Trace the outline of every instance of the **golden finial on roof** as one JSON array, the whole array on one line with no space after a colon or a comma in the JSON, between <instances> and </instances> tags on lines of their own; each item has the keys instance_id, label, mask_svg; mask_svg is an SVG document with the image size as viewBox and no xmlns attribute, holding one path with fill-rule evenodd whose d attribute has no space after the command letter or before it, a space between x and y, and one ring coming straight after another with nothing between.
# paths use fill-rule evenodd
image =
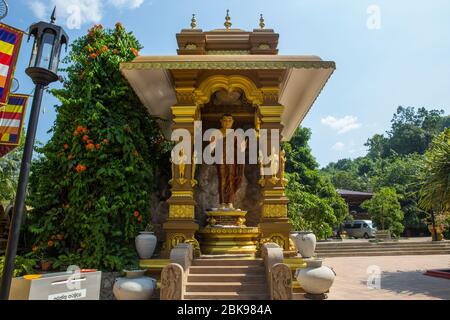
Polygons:
<instances>
[{"instance_id":1,"label":"golden finial on roof","mask_svg":"<svg viewBox=\"0 0 450 320\"><path fill-rule=\"evenodd\" d=\"M259 25L261 29L264 29L265 25L265 20L264 22L263 14L260 14Z\"/></svg>"},{"instance_id":2,"label":"golden finial on roof","mask_svg":"<svg viewBox=\"0 0 450 320\"><path fill-rule=\"evenodd\" d=\"M225 29L229 29L232 26L231 19L229 15L229 11L227 8L226 14L224 26L227 28Z\"/></svg>"},{"instance_id":3,"label":"golden finial on roof","mask_svg":"<svg viewBox=\"0 0 450 320\"><path fill-rule=\"evenodd\" d=\"M197 22L195 18L195 14L192 14L191 25L190 23L191 29L196 29L197 25L196 22Z\"/></svg>"}]
</instances>

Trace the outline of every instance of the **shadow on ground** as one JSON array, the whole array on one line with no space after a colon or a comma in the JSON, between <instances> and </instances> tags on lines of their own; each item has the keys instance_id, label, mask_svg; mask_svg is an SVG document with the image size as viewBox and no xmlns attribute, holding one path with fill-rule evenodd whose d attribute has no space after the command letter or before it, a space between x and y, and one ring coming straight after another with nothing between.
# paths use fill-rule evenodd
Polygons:
<instances>
[{"instance_id":1,"label":"shadow on ground","mask_svg":"<svg viewBox=\"0 0 450 320\"><path fill-rule=\"evenodd\" d=\"M381 273L380 283L381 289L389 292L408 296L413 300L415 295L423 295L440 299L450 299L450 280L424 275L424 271L420 270L408 271L386 272ZM367 281L361 281L362 284L367 285Z\"/></svg>"}]
</instances>

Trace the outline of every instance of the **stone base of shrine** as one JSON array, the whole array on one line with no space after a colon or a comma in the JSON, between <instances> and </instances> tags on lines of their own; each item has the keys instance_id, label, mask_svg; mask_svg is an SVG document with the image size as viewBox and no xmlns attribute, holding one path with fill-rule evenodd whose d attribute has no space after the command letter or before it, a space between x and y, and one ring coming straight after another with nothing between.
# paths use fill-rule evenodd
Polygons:
<instances>
[{"instance_id":1,"label":"stone base of shrine","mask_svg":"<svg viewBox=\"0 0 450 320\"><path fill-rule=\"evenodd\" d=\"M260 232L258 227L237 227L206 227L198 231L197 234L199 240L201 252L203 254L213 255L232 254L249 254L255 256L257 254L260 237Z\"/></svg>"}]
</instances>

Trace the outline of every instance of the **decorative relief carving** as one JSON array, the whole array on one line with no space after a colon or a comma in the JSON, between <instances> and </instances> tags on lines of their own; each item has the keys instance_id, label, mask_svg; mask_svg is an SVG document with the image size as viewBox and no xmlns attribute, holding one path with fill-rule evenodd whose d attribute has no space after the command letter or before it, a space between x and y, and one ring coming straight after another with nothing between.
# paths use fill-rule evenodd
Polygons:
<instances>
[{"instance_id":1,"label":"decorative relief carving","mask_svg":"<svg viewBox=\"0 0 450 320\"><path fill-rule=\"evenodd\" d=\"M235 233L242 234L248 233L252 234L260 232L258 227L250 227L242 228L238 227L232 228L233 227L225 228L213 228L207 227L202 230L202 233L217 233L228 234L226 233L235 234Z\"/></svg>"},{"instance_id":2,"label":"decorative relief carving","mask_svg":"<svg viewBox=\"0 0 450 320\"><path fill-rule=\"evenodd\" d=\"M185 45L185 49L190 50L192 50L197 49L197 45L194 43L188 43Z\"/></svg>"},{"instance_id":3,"label":"decorative relief carving","mask_svg":"<svg viewBox=\"0 0 450 320\"><path fill-rule=\"evenodd\" d=\"M260 178L258 181L259 185L262 187L266 186L265 185L264 164L264 158L261 150L260 149L258 159L260 174Z\"/></svg>"},{"instance_id":4,"label":"decorative relief carving","mask_svg":"<svg viewBox=\"0 0 450 320\"><path fill-rule=\"evenodd\" d=\"M261 90L263 95L264 103L265 104L267 104L278 105L279 95L279 88L275 87L274 88L270 87L265 87L261 88Z\"/></svg>"},{"instance_id":5,"label":"decorative relief carving","mask_svg":"<svg viewBox=\"0 0 450 320\"><path fill-rule=\"evenodd\" d=\"M183 105L183 104L190 105L195 105L195 96L193 92L194 88L190 88L186 89L177 89L176 92L176 96L178 104Z\"/></svg>"},{"instance_id":6,"label":"decorative relief carving","mask_svg":"<svg viewBox=\"0 0 450 320\"><path fill-rule=\"evenodd\" d=\"M336 65L334 61L208 61L176 62L169 61L165 62L150 61L146 62L135 62L121 63L120 68L122 70L143 69L141 70L150 69L287 69L294 68L303 69L335 69Z\"/></svg>"},{"instance_id":7,"label":"decorative relief carving","mask_svg":"<svg viewBox=\"0 0 450 320\"><path fill-rule=\"evenodd\" d=\"M195 178L196 167L196 163L198 159L197 152L194 150L193 152L191 164L191 186L194 187L198 184L198 182Z\"/></svg>"},{"instance_id":8,"label":"decorative relief carving","mask_svg":"<svg viewBox=\"0 0 450 320\"><path fill-rule=\"evenodd\" d=\"M183 272L183 268L179 264L171 263L163 268L161 275L161 283L160 300L183 300L183 281L184 277Z\"/></svg>"},{"instance_id":9,"label":"decorative relief carving","mask_svg":"<svg viewBox=\"0 0 450 320\"><path fill-rule=\"evenodd\" d=\"M171 168L172 178L169 180L169 184L173 185L173 183L174 179L175 179L178 184L182 185L186 183L188 181L185 177L185 173L187 157L183 148L181 148L178 154L174 154L173 151L170 159L171 163ZM176 162L174 159L176 156ZM177 176L176 180L175 178ZM174 164L177 163L179 164Z\"/></svg>"},{"instance_id":10,"label":"decorative relief carving","mask_svg":"<svg viewBox=\"0 0 450 320\"><path fill-rule=\"evenodd\" d=\"M269 237L263 238L260 241L261 245L268 243L274 243L278 245L282 248L285 248L285 244L288 240L289 239L280 234L271 234Z\"/></svg>"},{"instance_id":11,"label":"decorative relief carving","mask_svg":"<svg viewBox=\"0 0 450 320\"><path fill-rule=\"evenodd\" d=\"M169 251L177 245L181 243L184 243L186 238L184 234L179 233L175 233L174 235L173 233L167 241L169 247L168 249Z\"/></svg>"},{"instance_id":12,"label":"decorative relief carving","mask_svg":"<svg viewBox=\"0 0 450 320\"><path fill-rule=\"evenodd\" d=\"M286 158L286 154L284 149L282 149L280 155L280 178L282 186L284 187L287 185L288 181L285 177L285 170Z\"/></svg>"},{"instance_id":13,"label":"decorative relief carving","mask_svg":"<svg viewBox=\"0 0 450 320\"><path fill-rule=\"evenodd\" d=\"M191 237L193 238L187 239L183 242L186 243L193 245L192 246L194 251L194 255L195 257L199 257L201 254L200 247L199 243L195 237Z\"/></svg>"},{"instance_id":14,"label":"decorative relief carving","mask_svg":"<svg viewBox=\"0 0 450 320\"><path fill-rule=\"evenodd\" d=\"M286 217L287 215L287 205L285 204L264 204L263 209L263 217L271 218L280 217Z\"/></svg>"},{"instance_id":15,"label":"decorative relief carving","mask_svg":"<svg viewBox=\"0 0 450 320\"><path fill-rule=\"evenodd\" d=\"M292 273L289 267L285 264L281 263L276 263L271 269L271 294L272 300L292 300Z\"/></svg>"},{"instance_id":16,"label":"decorative relief carving","mask_svg":"<svg viewBox=\"0 0 450 320\"><path fill-rule=\"evenodd\" d=\"M185 205L171 204L169 207L169 218L181 218L185 219L194 218L194 206L192 205Z\"/></svg>"}]
</instances>

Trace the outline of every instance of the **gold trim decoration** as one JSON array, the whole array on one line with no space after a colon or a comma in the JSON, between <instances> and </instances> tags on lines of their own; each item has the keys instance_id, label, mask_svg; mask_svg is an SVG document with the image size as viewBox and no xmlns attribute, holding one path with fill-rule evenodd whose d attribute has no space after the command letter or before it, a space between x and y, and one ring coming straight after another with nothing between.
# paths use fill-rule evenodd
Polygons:
<instances>
[{"instance_id":1,"label":"gold trim decoration","mask_svg":"<svg viewBox=\"0 0 450 320\"><path fill-rule=\"evenodd\" d=\"M282 189L278 190L264 190L263 193L264 197L281 197L285 196L284 190Z\"/></svg>"},{"instance_id":2,"label":"gold trim decoration","mask_svg":"<svg viewBox=\"0 0 450 320\"><path fill-rule=\"evenodd\" d=\"M187 239L183 242L186 243L187 243L192 245L194 252L194 257L200 257L201 253L200 247L199 243L195 237L191 237L193 238Z\"/></svg>"},{"instance_id":3,"label":"gold trim decoration","mask_svg":"<svg viewBox=\"0 0 450 320\"><path fill-rule=\"evenodd\" d=\"M197 25L196 23L197 23L195 16L195 14L192 14L191 22L190 27L191 25L191 29L196 29Z\"/></svg>"},{"instance_id":4,"label":"gold trim decoration","mask_svg":"<svg viewBox=\"0 0 450 320\"><path fill-rule=\"evenodd\" d=\"M250 51L248 50L210 50L206 51L207 56L208 55L245 55L250 54Z\"/></svg>"},{"instance_id":5,"label":"gold trim decoration","mask_svg":"<svg viewBox=\"0 0 450 320\"><path fill-rule=\"evenodd\" d=\"M278 182L279 180L280 179L275 176L272 177L268 180L274 185L276 185Z\"/></svg>"},{"instance_id":6,"label":"gold trim decoration","mask_svg":"<svg viewBox=\"0 0 450 320\"><path fill-rule=\"evenodd\" d=\"M172 111L172 114L175 116L173 120L176 123L193 123L197 118L197 111L198 109L196 105L182 106L176 105L178 106L173 106L171 107Z\"/></svg>"},{"instance_id":7,"label":"gold trim decoration","mask_svg":"<svg viewBox=\"0 0 450 320\"><path fill-rule=\"evenodd\" d=\"M292 251L297 251L297 250L294 243L292 239L289 238L289 250Z\"/></svg>"},{"instance_id":8,"label":"gold trim decoration","mask_svg":"<svg viewBox=\"0 0 450 320\"><path fill-rule=\"evenodd\" d=\"M186 106L190 107L195 106L195 96L193 92L194 92L195 88L193 87L182 87L180 88L176 88L176 95L177 101L180 106Z\"/></svg>"},{"instance_id":9,"label":"gold trim decoration","mask_svg":"<svg viewBox=\"0 0 450 320\"><path fill-rule=\"evenodd\" d=\"M287 187L288 181L285 177L285 171L286 157L286 153L284 149L282 149L280 153L280 176L281 184L284 188L286 185Z\"/></svg>"},{"instance_id":10,"label":"gold trim decoration","mask_svg":"<svg viewBox=\"0 0 450 320\"><path fill-rule=\"evenodd\" d=\"M283 112L284 108L285 107L281 105L273 106L268 106L260 105L259 108L260 113L262 117L262 122L271 123L280 123L281 121L281 116Z\"/></svg>"},{"instance_id":11,"label":"gold trim decoration","mask_svg":"<svg viewBox=\"0 0 450 320\"><path fill-rule=\"evenodd\" d=\"M263 217L271 218L280 217L286 217L288 212L287 205L285 204L264 204L263 207Z\"/></svg>"},{"instance_id":12,"label":"gold trim decoration","mask_svg":"<svg viewBox=\"0 0 450 320\"><path fill-rule=\"evenodd\" d=\"M286 241L288 241L288 238L279 233L270 234L270 235L271 236L263 238L260 241L260 245L261 247L264 243L268 243L272 242L277 244L282 248L283 248L284 250Z\"/></svg>"},{"instance_id":13,"label":"gold trim decoration","mask_svg":"<svg viewBox=\"0 0 450 320\"><path fill-rule=\"evenodd\" d=\"M193 191L185 190L181 191L172 191L172 197L184 197L193 198Z\"/></svg>"},{"instance_id":14,"label":"gold trim decoration","mask_svg":"<svg viewBox=\"0 0 450 320\"><path fill-rule=\"evenodd\" d=\"M258 227L228 227L224 228L214 227L206 227L199 231L199 233L216 234L256 234L260 233L260 231Z\"/></svg>"},{"instance_id":15,"label":"gold trim decoration","mask_svg":"<svg viewBox=\"0 0 450 320\"><path fill-rule=\"evenodd\" d=\"M230 27L232 26L231 20L231 17L229 15L229 9L227 9L226 12L225 22L224 25L227 30L231 28Z\"/></svg>"},{"instance_id":16,"label":"gold trim decoration","mask_svg":"<svg viewBox=\"0 0 450 320\"><path fill-rule=\"evenodd\" d=\"M259 23L260 29L264 29L265 25L265 20L264 22L263 14L260 14L260 18Z\"/></svg>"},{"instance_id":17,"label":"gold trim decoration","mask_svg":"<svg viewBox=\"0 0 450 320\"><path fill-rule=\"evenodd\" d=\"M207 211L206 215L210 217L219 216L240 216L245 217L247 213L247 211L226 211L219 210L215 211Z\"/></svg>"},{"instance_id":18,"label":"gold trim decoration","mask_svg":"<svg viewBox=\"0 0 450 320\"><path fill-rule=\"evenodd\" d=\"M278 103L280 89L277 87L262 87L261 90L263 94L263 97L265 102L269 102Z\"/></svg>"},{"instance_id":19,"label":"gold trim decoration","mask_svg":"<svg viewBox=\"0 0 450 320\"><path fill-rule=\"evenodd\" d=\"M169 251L173 248L180 243L184 243L186 239L186 237L184 234L180 233L175 233L174 235L173 233L167 241L168 245L169 243Z\"/></svg>"},{"instance_id":20,"label":"gold trim decoration","mask_svg":"<svg viewBox=\"0 0 450 320\"><path fill-rule=\"evenodd\" d=\"M162 61L145 61L143 62L124 62L120 64L120 70L136 70L159 69L184 69L188 70L199 69L206 69L210 70L213 69L240 70L263 69L289 69L293 68L300 69L336 69L336 63L333 61Z\"/></svg>"},{"instance_id":21,"label":"gold trim decoration","mask_svg":"<svg viewBox=\"0 0 450 320\"><path fill-rule=\"evenodd\" d=\"M189 219L194 218L194 214L195 210L193 205L186 205L170 204L169 207L169 218L176 218Z\"/></svg>"},{"instance_id":22,"label":"gold trim decoration","mask_svg":"<svg viewBox=\"0 0 450 320\"><path fill-rule=\"evenodd\" d=\"M259 105L263 103L263 96L261 90L257 88L253 81L248 78L244 76L236 75L227 76L223 75L214 75L204 80L200 85L194 92L197 104L205 104L209 102L213 93L221 89L230 92L234 90L238 89L242 90L245 94L246 98L255 105Z\"/></svg>"},{"instance_id":23,"label":"gold trim decoration","mask_svg":"<svg viewBox=\"0 0 450 320\"><path fill-rule=\"evenodd\" d=\"M191 186L194 187L198 184L198 182L195 178L196 167L196 163L198 159L197 158L197 153L194 149L192 156L191 167Z\"/></svg>"},{"instance_id":24,"label":"gold trim decoration","mask_svg":"<svg viewBox=\"0 0 450 320\"><path fill-rule=\"evenodd\" d=\"M261 150L260 149L258 159L260 174L260 178L258 181L259 185L262 187L266 186L265 185L264 164L264 158Z\"/></svg>"}]
</instances>

